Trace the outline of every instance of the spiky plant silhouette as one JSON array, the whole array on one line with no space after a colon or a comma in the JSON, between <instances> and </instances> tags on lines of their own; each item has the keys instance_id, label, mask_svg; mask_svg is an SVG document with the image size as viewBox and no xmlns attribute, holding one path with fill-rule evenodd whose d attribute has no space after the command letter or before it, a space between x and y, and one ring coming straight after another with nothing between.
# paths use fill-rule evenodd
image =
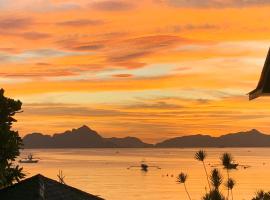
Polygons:
<instances>
[{"instance_id":1,"label":"spiky plant silhouette","mask_svg":"<svg viewBox=\"0 0 270 200\"><path fill-rule=\"evenodd\" d=\"M222 180L223 178L218 169L214 168L216 169L214 169L211 171L211 175L210 177L211 183L213 187L214 190L215 188L217 191L222 183Z\"/></svg>"},{"instance_id":2,"label":"spiky plant silhouette","mask_svg":"<svg viewBox=\"0 0 270 200\"><path fill-rule=\"evenodd\" d=\"M189 199L190 200L191 200L191 198L186 186L187 174L186 174L182 172L181 172L177 178L177 182L184 185L185 190Z\"/></svg>"},{"instance_id":3,"label":"spiky plant silhouette","mask_svg":"<svg viewBox=\"0 0 270 200\"><path fill-rule=\"evenodd\" d=\"M65 177L62 170L59 170L59 172L57 176L60 183L62 184L66 184L64 180L65 178Z\"/></svg>"},{"instance_id":4,"label":"spiky plant silhouette","mask_svg":"<svg viewBox=\"0 0 270 200\"><path fill-rule=\"evenodd\" d=\"M222 166L223 164L224 169L226 169L227 173L227 180L228 182L230 178L229 171L233 169L236 169L237 164L236 166L233 162L233 158L231 154L229 153L225 153L223 154L222 155L220 159L221 159ZM229 194L230 190L231 189L227 188L227 197L226 199L228 200L229 198Z\"/></svg>"},{"instance_id":5,"label":"spiky plant silhouette","mask_svg":"<svg viewBox=\"0 0 270 200\"><path fill-rule=\"evenodd\" d=\"M214 190L213 190L209 193L205 194L205 196L201 199L206 200L225 200L225 198L220 191Z\"/></svg>"},{"instance_id":6,"label":"spiky plant silhouette","mask_svg":"<svg viewBox=\"0 0 270 200\"><path fill-rule=\"evenodd\" d=\"M261 190L257 192L255 197L251 199L254 200L270 200L270 192L267 192L267 193L262 190Z\"/></svg>"},{"instance_id":7,"label":"spiky plant silhouette","mask_svg":"<svg viewBox=\"0 0 270 200\"><path fill-rule=\"evenodd\" d=\"M202 162L203 164L204 169L206 176L209 188L209 192L211 189L208 173L205 165L205 162L204 161L207 156L207 153L203 150L198 150L200 151L196 152L194 158L197 160Z\"/></svg>"},{"instance_id":8,"label":"spiky plant silhouette","mask_svg":"<svg viewBox=\"0 0 270 200\"><path fill-rule=\"evenodd\" d=\"M222 183L222 176L219 171L219 170L215 168L211 172L210 179L212 187L210 188L212 188L210 192L205 194L205 196L201 199L206 200L225 200L225 198L220 191L219 188Z\"/></svg>"},{"instance_id":9,"label":"spiky plant silhouette","mask_svg":"<svg viewBox=\"0 0 270 200\"><path fill-rule=\"evenodd\" d=\"M223 182L223 178L219 170L215 168L210 172L210 176L207 175L210 190L205 192L207 193L202 197L202 200L229 200L229 195L231 191L231 199L233 200L233 190L236 183L236 181L230 177L230 170L236 169L238 165L239 164L235 164L232 155L228 153L225 153L221 155L220 159L222 164L224 168L227 172L227 178L224 185L225 185L228 190L227 196L225 199L225 197L220 190L220 186L221 186ZM255 197L252 198L252 200L270 200L270 190L269 192L265 192L262 190L257 192ZM185 190L189 199L190 200L191 200L191 198L189 194L186 186L187 174L181 172L177 178L177 182L179 183L183 183L184 185ZM195 159L196 159L203 162L205 159L207 155L205 151L201 150L199 150L195 155ZM207 170L206 173L207 174Z\"/></svg>"},{"instance_id":10,"label":"spiky plant silhouette","mask_svg":"<svg viewBox=\"0 0 270 200\"><path fill-rule=\"evenodd\" d=\"M236 183L234 179L230 178L226 181L225 185L228 190L231 191L231 199L233 200L233 189Z\"/></svg>"},{"instance_id":11,"label":"spiky plant silhouette","mask_svg":"<svg viewBox=\"0 0 270 200\"><path fill-rule=\"evenodd\" d=\"M232 167L233 162L233 158L231 154L229 153L224 153L223 155L222 153L221 159L220 157L222 164L227 171L228 176L229 178L229 171Z\"/></svg>"}]
</instances>

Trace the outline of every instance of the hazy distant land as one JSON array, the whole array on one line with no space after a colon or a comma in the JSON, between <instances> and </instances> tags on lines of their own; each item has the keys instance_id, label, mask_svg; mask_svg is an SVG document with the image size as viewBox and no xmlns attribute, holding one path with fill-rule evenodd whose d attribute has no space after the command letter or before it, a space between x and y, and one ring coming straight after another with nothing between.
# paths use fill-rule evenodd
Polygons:
<instances>
[{"instance_id":1,"label":"hazy distant land","mask_svg":"<svg viewBox=\"0 0 270 200\"><path fill-rule=\"evenodd\" d=\"M139 139L135 137L115 138L105 138L100 135L95 131L86 126L82 126L82 127L51 136L49 135L44 135L40 133L34 133L26 135L23 139L24 144L24 148L148 148L152 147L165 148L176 148L199 147L270 147L270 135L262 133L255 129L245 132L232 133L220 136L221 137L214 137L207 135L200 135L202 134L185 136L168 139L159 143L155 144L150 144L146 143Z\"/></svg>"}]
</instances>

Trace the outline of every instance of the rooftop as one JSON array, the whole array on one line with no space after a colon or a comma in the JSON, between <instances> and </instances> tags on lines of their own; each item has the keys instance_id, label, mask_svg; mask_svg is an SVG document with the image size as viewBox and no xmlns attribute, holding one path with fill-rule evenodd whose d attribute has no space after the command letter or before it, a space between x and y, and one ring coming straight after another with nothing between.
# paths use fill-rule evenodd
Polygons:
<instances>
[{"instance_id":1,"label":"rooftop","mask_svg":"<svg viewBox=\"0 0 270 200\"><path fill-rule=\"evenodd\" d=\"M269 49L265 62L261 75L259 82L255 90L251 91L249 94L249 99L251 100L257 98L261 96L270 96L270 84L269 86L270 78L270 49Z\"/></svg>"},{"instance_id":2,"label":"rooftop","mask_svg":"<svg viewBox=\"0 0 270 200\"><path fill-rule=\"evenodd\" d=\"M105 200L97 196L87 193L75 188L58 182L38 174L30 178L24 180L18 183L8 187L0 190L0 199L3 200Z\"/></svg>"}]
</instances>

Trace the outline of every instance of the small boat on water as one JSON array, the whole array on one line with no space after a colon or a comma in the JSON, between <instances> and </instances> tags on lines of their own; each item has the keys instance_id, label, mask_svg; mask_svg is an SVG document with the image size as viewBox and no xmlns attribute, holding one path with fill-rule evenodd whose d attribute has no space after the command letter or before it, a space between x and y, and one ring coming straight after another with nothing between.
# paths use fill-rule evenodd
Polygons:
<instances>
[{"instance_id":1,"label":"small boat on water","mask_svg":"<svg viewBox=\"0 0 270 200\"><path fill-rule=\"evenodd\" d=\"M236 163L231 163L228 167L228 169L233 170L231 169L236 169L241 168L246 169L252 167L249 165L243 165ZM209 165L213 168L215 168L219 166L223 166L220 164L216 164L218 165Z\"/></svg>"},{"instance_id":2,"label":"small boat on water","mask_svg":"<svg viewBox=\"0 0 270 200\"><path fill-rule=\"evenodd\" d=\"M34 159L32 154L30 154L27 156L28 157L20 160L19 159L19 163L36 163L40 160L36 159Z\"/></svg>"},{"instance_id":3,"label":"small boat on water","mask_svg":"<svg viewBox=\"0 0 270 200\"><path fill-rule=\"evenodd\" d=\"M147 172L149 168L151 168L162 169L160 167L156 166L151 166L147 165L143 160L141 164L142 165L136 166L131 166L126 169L136 168L140 168L142 171Z\"/></svg>"},{"instance_id":4,"label":"small boat on water","mask_svg":"<svg viewBox=\"0 0 270 200\"><path fill-rule=\"evenodd\" d=\"M141 170L144 171L148 171L148 167L149 167L147 164L143 163L141 165Z\"/></svg>"},{"instance_id":5,"label":"small boat on water","mask_svg":"<svg viewBox=\"0 0 270 200\"><path fill-rule=\"evenodd\" d=\"M229 168L232 169L238 169L236 168L240 165L236 163L231 163L233 164L230 164Z\"/></svg>"}]
</instances>

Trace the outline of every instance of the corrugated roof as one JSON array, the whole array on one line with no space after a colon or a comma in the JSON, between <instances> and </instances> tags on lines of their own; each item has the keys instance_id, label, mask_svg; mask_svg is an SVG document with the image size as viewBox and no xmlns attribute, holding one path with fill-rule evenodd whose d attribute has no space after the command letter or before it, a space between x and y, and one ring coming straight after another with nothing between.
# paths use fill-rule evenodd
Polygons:
<instances>
[{"instance_id":1,"label":"corrugated roof","mask_svg":"<svg viewBox=\"0 0 270 200\"><path fill-rule=\"evenodd\" d=\"M268 54L265 61L264 65L259 82L255 90L251 91L249 94L249 99L251 100L256 98L260 96L269 96L270 94L270 50L269 48Z\"/></svg>"},{"instance_id":2,"label":"corrugated roof","mask_svg":"<svg viewBox=\"0 0 270 200\"><path fill-rule=\"evenodd\" d=\"M3 200L105 200L97 196L84 192L80 190L64 184L62 184L56 181L43 176L39 174L32 177L24 180L12 186L0 190L0 199Z\"/></svg>"}]
</instances>

